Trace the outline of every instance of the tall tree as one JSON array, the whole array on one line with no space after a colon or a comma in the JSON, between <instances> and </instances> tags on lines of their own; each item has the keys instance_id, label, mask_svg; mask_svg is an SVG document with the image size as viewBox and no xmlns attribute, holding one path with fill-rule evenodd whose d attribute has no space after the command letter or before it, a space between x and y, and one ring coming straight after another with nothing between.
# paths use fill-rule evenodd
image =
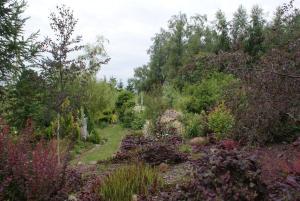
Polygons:
<instances>
[{"instance_id":1,"label":"tall tree","mask_svg":"<svg viewBox=\"0 0 300 201\"><path fill-rule=\"evenodd\" d=\"M263 51L264 53L264 45L263 43L265 38L264 35L264 28L265 20L263 16L263 9L256 5L256 6L253 7L251 11L251 21L250 19L251 24L248 31L248 38L246 41L246 45L245 49L250 55L255 57L260 55Z\"/></svg>"},{"instance_id":2,"label":"tall tree","mask_svg":"<svg viewBox=\"0 0 300 201\"><path fill-rule=\"evenodd\" d=\"M82 36L73 37L76 24L78 20L75 18L72 10L64 5L60 6L57 6L57 12L52 12L49 17L50 21L50 26L54 33L54 38L46 38L44 45L44 51L49 54L42 61L41 68L42 66L42 73L50 87L50 95L54 101L54 108L57 113L57 137L59 140L60 131L61 115L65 113L67 119L72 119L72 115L63 111L68 107L68 111L71 104L68 97L69 96L66 86L81 75L95 73L99 69L101 64L108 63L109 59L103 60L97 56L103 56L104 53L102 44L102 40L98 38L97 42L95 46L90 45L86 46L86 54L75 58L73 56L80 53L80 52L85 46L81 45ZM73 134L76 134L75 129ZM58 153L59 151L59 145L58 147Z\"/></svg>"},{"instance_id":3,"label":"tall tree","mask_svg":"<svg viewBox=\"0 0 300 201\"><path fill-rule=\"evenodd\" d=\"M4 93L3 92L3 87L9 82L15 80L17 76L21 73L22 69L26 67L25 61L31 61L34 57L37 52L37 46L35 40L37 33L31 35L27 38L24 37L24 26L28 18L26 18L23 16L26 5L26 2L22 0L1 0L0 3L0 94ZM4 98L1 94L0 99Z\"/></svg>"},{"instance_id":4,"label":"tall tree","mask_svg":"<svg viewBox=\"0 0 300 201\"><path fill-rule=\"evenodd\" d=\"M230 48L230 43L229 32L228 23L225 16L224 12L220 11L222 10L217 10L219 11L216 14L216 27L218 34L218 52L219 50L228 51Z\"/></svg>"},{"instance_id":5,"label":"tall tree","mask_svg":"<svg viewBox=\"0 0 300 201\"><path fill-rule=\"evenodd\" d=\"M245 10L241 4L233 15L233 17L231 27L232 45L234 50L236 50L242 48L243 44L244 44L247 33L248 20L246 8Z\"/></svg>"},{"instance_id":6,"label":"tall tree","mask_svg":"<svg viewBox=\"0 0 300 201\"><path fill-rule=\"evenodd\" d=\"M186 39L187 19L186 15L181 13L177 15L173 16L169 22L170 40L169 38L168 50L169 52L166 65L167 65L167 76L169 80L175 78L179 70L183 63L182 64L182 59L184 54Z\"/></svg>"},{"instance_id":7,"label":"tall tree","mask_svg":"<svg viewBox=\"0 0 300 201\"><path fill-rule=\"evenodd\" d=\"M153 44L148 51L149 56L150 54L149 71L149 82L152 84L156 84L156 85L164 83L166 76L167 72L166 65L169 52L168 49L168 44L170 36L170 33L165 31L162 28L160 33L155 35L156 36L152 39L153 43ZM137 75L139 74L138 72Z\"/></svg>"},{"instance_id":8,"label":"tall tree","mask_svg":"<svg viewBox=\"0 0 300 201\"><path fill-rule=\"evenodd\" d=\"M188 24L187 31L187 35L186 54L185 56L187 60L188 61L193 58L196 54L200 52L200 50L203 50L205 44L204 44L203 40L205 36L205 32L207 20L207 16L205 15L195 15L190 18L190 22Z\"/></svg>"}]
</instances>

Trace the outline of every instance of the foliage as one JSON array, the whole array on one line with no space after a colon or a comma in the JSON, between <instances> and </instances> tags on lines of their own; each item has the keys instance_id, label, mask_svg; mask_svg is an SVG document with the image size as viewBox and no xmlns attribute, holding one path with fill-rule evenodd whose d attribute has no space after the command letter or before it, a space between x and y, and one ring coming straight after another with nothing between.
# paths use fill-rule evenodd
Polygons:
<instances>
[{"instance_id":1,"label":"foliage","mask_svg":"<svg viewBox=\"0 0 300 201\"><path fill-rule=\"evenodd\" d=\"M214 108L214 110L209 113L208 116L208 126L216 135L218 139L226 138L232 129L234 125L235 120L229 109L228 110L224 103L225 102L223 102L218 105L218 106Z\"/></svg>"},{"instance_id":2,"label":"foliage","mask_svg":"<svg viewBox=\"0 0 300 201\"><path fill-rule=\"evenodd\" d=\"M2 132L0 134L1 163L0 168L0 196L1 200L48 200L59 191L64 180L63 174L65 170L63 157L61 163L58 162L57 150L55 141L51 141L48 143L42 141L33 146L30 141L32 137L31 130L28 126L24 132L16 142L6 134Z\"/></svg>"},{"instance_id":3,"label":"foliage","mask_svg":"<svg viewBox=\"0 0 300 201\"><path fill-rule=\"evenodd\" d=\"M248 31L249 32L248 34L249 38L246 41L245 49L250 55L255 57L261 55L265 49L263 42L264 40L264 31L263 33L264 25L265 21L263 17L263 9L256 5L256 6L253 7L251 11L251 18L250 20L251 24Z\"/></svg>"},{"instance_id":4,"label":"foliage","mask_svg":"<svg viewBox=\"0 0 300 201\"><path fill-rule=\"evenodd\" d=\"M146 138L142 136L128 135L122 141L120 151L116 155L114 159L116 161L121 161L128 160L126 161L136 160L143 161L146 163L153 165L158 165L162 163L176 164L179 163L184 162L187 158L186 154L179 152L178 147L182 142L182 138L177 136L171 136L163 138L158 141L150 138Z\"/></svg>"},{"instance_id":5,"label":"foliage","mask_svg":"<svg viewBox=\"0 0 300 201\"><path fill-rule=\"evenodd\" d=\"M183 162L187 159L185 154L183 154L179 152L177 147L176 147L170 143L164 142L165 143L156 142L155 143L151 143L146 145L140 150L139 154L142 160L146 162L147 163L154 165L158 165L162 163L173 164L177 164Z\"/></svg>"},{"instance_id":6,"label":"foliage","mask_svg":"<svg viewBox=\"0 0 300 201\"><path fill-rule=\"evenodd\" d=\"M224 93L227 89L233 85L237 81L233 76L229 74L219 73L213 73L212 75L207 78L202 80L199 84L193 85L189 85L184 89L186 96L190 97L183 109L189 112L194 113L199 113L203 110L207 110L213 106L218 102L221 101L225 94Z\"/></svg>"},{"instance_id":7,"label":"foliage","mask_svg":"<svg viewBox=\"0 0 300 201\"><path fill-rule=\"evenodd\" d=\"M45 109L45 106L43 102L43 90L44 82L42 78L38 74L38 73L32 70L23 70L21 74L14 87L11 89L7 98L9 98L7 111L8 115L7 119L8 119L11 125L15 126L19 129L21 129L25 126L27 119L31 119L35 122L36 126L44 126L44 122L45 122L43 113Z\"/></svg>"},{"instance_id":8,"label":"foliage","mask_svg":"<svg viewBox=\"0 0 300 201\"><path fill-rule=\"evenodd\" d=\"M24 17L24 12L27 5L26 1L20 0L4 0L0 2L0 11L1 15L0 28L0 41L1 45L0 54L0 97L3 101L3 87L10 82L17 78L24 68L28 66L28 62L32 62L37 55L38 50L38 46L35 40L38 33L31 34L28 38L25 38L24 33L24 27L26 22L28 18Z\"/></svg>"},{"instance_id":9,"label":"foliage","mask_svg":"<svg viewBox=\"0 0 300 201\"><path fill-rule=\"evenodd\" d=\"M115 107L119 117L120 122L124 124L125 127L130 127L132 122L134 118L134 111L133 109L135 105L134 99L134 95L131 92L127 91L121 91L118 95L117 99L115 103Z\"/></svg>"},{"instance_id":10,"label":"foliage","mask_svg":"<svg viewBox=\"0 0 300 201\"><path fill-rule=\"evenodd\" d=\"M171 85L169 85L165 84L164 86L163 84L162 91L163 98L162 96L162 101L164 101L167 106L170 107L170 108L175 106L176 102L180 97L180 95L178 91L179 90L177 90Z\"/></svg>"},{"instance_id":11,"label":"foliage","mask_svg":"<svg viewBox=\"0 0 300 201\"><path fill-rule=\"evenodd\" d=\"M192 150L191 146L190 146L186 144L183 144L179 146L179 151L184 153L188 153L188 154L192 152Z\"/></svg>"},{"instance_id":12,"label":"foliage","mask_svg":"<svg viewBox=\"0 0 300 201\"><path fill-rule=\"evenodd\" d=\"M112 88L110 84L104 81L96 81L96 78L91 78L88 82L86 89L86 97L83 103L83 104L88 115L89 121L90 121L95 125L96 125L103 121L108 123L112 123L112 118L114 114L115 116L114 111L115 103L117 99L117 90L113 88ZM113 120L116 121L116 119Z\"/></svg>"},{"instance_id":13,"label":"foliage","mask_svg":"<svg viewBox=\"0 0 300 201\"><path fill-rule=\"evenodd\" d=\"M101 139L99 135L96 131L91 131L93 132L90 132L87 140L90 142L94 143L95 144L100 144L101 143Z\"/></svg>"},{"instance_id":14,"label":"foliage","mask_svg":"<svg viewBox=\"0 0 300 201\"><path fill-rule=\"evenodd\" d=\"M142 129L145 123L146 122L143 114L141 113L137 113L137 111L134 115L134 118L132 122L131 123L130 128L132 128L134 130L138 130Z\"/></svg>"},{"instance_id":15,"label":"foliage","mask_svg":"<svg viewBox=\"0 0 300 201\"><path fill-rule=\"evenodd\" d=\"M191 138L205 135L207 131L207 118L205 113L204 111L200 113L202 114L194 114L188 113L184 115L184 119L183 120L185 127L185 135L187 138Z\"/></svg>"},{"instance_id":16,"label":"foliage","mask_svg":"<svg viewBox=\"0 0 300 201\"><path fill-rule=\"evenodd\" d=\"M158 117L167 109L167 106L163 100L163 99L158 89L157 90L145 95L145 107L146 105L145 112L145 117L153 122L155 122Z\"/></svg>"},{"instance_id":17,"label":"foliage","mask_svg":"<svg viewBox=\"0 0 300 201\"><path fill-rule=\"evenodd\" d=\"M205 150L201 158L193 161L193 166L195 169L193 176L190 180L175 187L170 188L166 188L155 194L143 200L151 200L155 197L157 201L176 200L176 201L183 200L189 200L193 201L200 200L252 200L267 200L267 193L265 184L260 180L260 169L256 161L250 157L248 157L246 153L238 151L228 151L220 149L217 149L213 151Z\"/></svg>"},{"instance_id":18,"label":"foliage","mask_svg":"<svg viewBox=\"0 0 300 201\"><path fill-rule=\"evenodd\" d=\"M149 190L155 191L163 184L158 174L157 170L145 165L139 164L131 165L122 167L106 177L103 181L103 183L100 187L100 195L103 200L120 201L118 200L130 201L133 199L133 195L140 194L148 194Z\"/></svg>"}]
</instances>

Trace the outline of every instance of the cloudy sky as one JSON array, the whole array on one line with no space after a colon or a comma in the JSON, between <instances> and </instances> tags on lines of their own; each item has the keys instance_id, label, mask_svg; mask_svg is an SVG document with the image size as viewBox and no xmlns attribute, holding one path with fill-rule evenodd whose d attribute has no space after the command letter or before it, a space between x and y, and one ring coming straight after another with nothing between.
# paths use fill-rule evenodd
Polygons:
<instances>
[{"instance_id":1,"label":"cloudy sky","mask_svg":"<svg viewBox=\"0 0 300 201\"><path fill-rule=\"evenodd\" d=\"M168 19L173 15L182 12L190 16L196 13L203 14L207 14L210 21L213 21L215 12L219 9L223 10L229 19L241 3L249 12L253 4L257 4L264 8L265 14L267 18L271 17L275 8L288 0L84 0L28 0L28 7L25 14L30 17L26 26L26 32L29 33L40 29L40 36L47 36L51 31L49 25L48 17L50 12L55 10L56 5L64 4L70 7L74 10L76 16L79 20L77 27L76 33L82 35L85 43L96 41L96 35L102 35L110 41L106 46L107 50L111 60L109 64L104 66L98 74L98 78L105 76L108 78L112 76L125 82L129 78L133 76L133 69L148 62L148 56L146 52L151 44L151 37L160 30L160 27L166 27ZM295 0L295 5L299 7L299 0Z\"/></svg>"}]
</instances>

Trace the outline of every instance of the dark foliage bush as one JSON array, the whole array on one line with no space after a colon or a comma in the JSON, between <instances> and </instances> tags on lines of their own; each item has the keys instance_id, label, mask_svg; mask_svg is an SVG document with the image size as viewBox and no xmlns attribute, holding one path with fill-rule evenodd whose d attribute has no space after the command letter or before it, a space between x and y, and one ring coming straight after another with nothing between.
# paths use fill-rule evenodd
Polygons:
<instances>
[{"instance_id":1,"label":"dark foliage bush","mask_svg":"<svg viewBox=\"0 0 300 201\"><path fill-rule=\"evenodd\" d=\"M141 200L155 200L164 201L168 200L173 201L186 200L193 201L204 200L213 201L218 200L231 201L238 200L236 201L245 200L251 201L260 200L266 200L267 196L266 187L260 179L260 170L255 161L244 154L244 153L236 151L228 151L221 149L215 149L212 151L206 151L204 156L197 160L193 161L195 171L191 180L178 186L172 188L168 188L158 194Z\"/></svg>"},{"instance_id":2,"label":"dark foliage bush","mask_svg":"<svg viewBox=\"0 0 300 201\"><path fill-rule=\"evenodd\" d=\"M187 160L187 155L178 151L178 148L171 144L163 142L162 143L158 142L154 142L146 145L139 151L139 157L144 161L149 164L156 165L158 165L162 163L175 164L183 162Z\"/></svg>"},{"instance_id":3,"label":"dark foliage bush","mask_svg":"<svg viewBox=\"0 0 300 201\"><path fill-rule=\"evenodd\" d=\"M155 139L150 138L146 138L142 136L128 135L123 139L121 144L120 151L116 155L112 161L137 160L141 160L147 163L154 165L158 165L161 163L169 163L174 164L182 162L186 160L187 156L179 151L179 146L183 141L181 137L177 136L170 136L160 139L159 141Z\"/></svg>"}]
</instances>

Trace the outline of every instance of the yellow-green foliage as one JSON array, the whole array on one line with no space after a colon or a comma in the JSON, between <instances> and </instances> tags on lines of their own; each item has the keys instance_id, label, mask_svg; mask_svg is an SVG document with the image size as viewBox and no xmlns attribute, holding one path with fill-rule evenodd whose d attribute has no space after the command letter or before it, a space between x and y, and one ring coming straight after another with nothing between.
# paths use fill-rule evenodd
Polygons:
<instances>
[{"instance_id":1,"label":"yellow-green foliage","mask_svg":"<svg viewBox=\"0 0 300 201\"><path fill-rule=\"evenodd\" d=\"M213 111L209 113L208 118L208 126L216 135L218 139L221 139L227 136L231 130L234 125L235 120L229 109L227 109L224 103L225 102L223 102L216 107L215 107Z\"/></svg>"},{"instance_id":2,"label":"yellow-green foliage","mask_svg":"<svg viewBox=\"0 0 300 201\"><path fill-rule=\"evenodd\" d=\"M130 165L122 167L117 170L106 178L100 188L100 195L103 200L114 201L131 201L134 194L147 194L150 187L151 188L156 189L162 185L162 180L159 178L157 170L148 166L140 164Z\"/></svg>"},{"instance_id":3,"label":"yellow-green foliage","mask_svg":"<svg viewBox=\"0 0 300 201\"><path fill-rule=\"evenodd\" d=\"M192 149L190 145L186 144L182 144L181 146L180 144L179 150L180 152L187 153L191 153L192 151Z\"/></svg>"}]
</instances>

